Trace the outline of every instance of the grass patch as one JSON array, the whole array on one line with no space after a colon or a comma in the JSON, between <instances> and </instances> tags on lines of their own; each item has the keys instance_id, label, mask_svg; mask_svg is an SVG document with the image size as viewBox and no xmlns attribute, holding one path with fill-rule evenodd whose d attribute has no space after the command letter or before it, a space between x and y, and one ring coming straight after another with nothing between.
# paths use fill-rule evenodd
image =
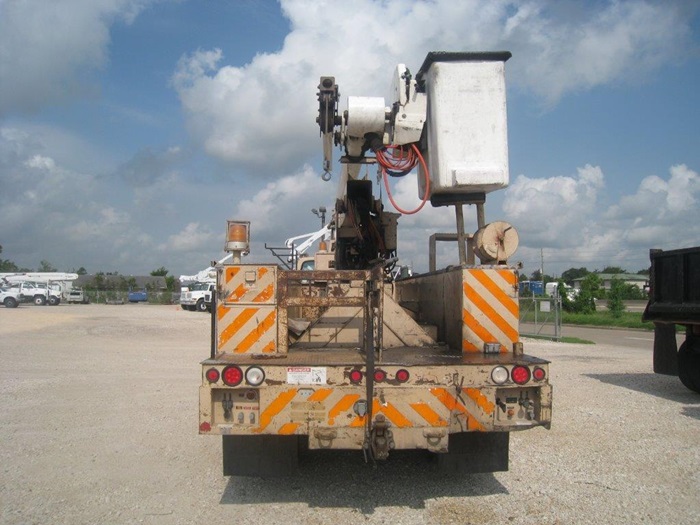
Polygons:
<instances>
[{"instance_id":1,"label":"grass patch","mask_svg":"<svg viewBox=\"0 0 700 525\"><path fill-rule=\"evenodd\" d=\"M610 312L604 311L591 314L581 314L562 312L562 323L567 324L587 326L614 327L633 329L654 330L654 324L650 322L642 322L640 312L624 312L618 317L613 316Z\"/></svg>"}]
</instances>

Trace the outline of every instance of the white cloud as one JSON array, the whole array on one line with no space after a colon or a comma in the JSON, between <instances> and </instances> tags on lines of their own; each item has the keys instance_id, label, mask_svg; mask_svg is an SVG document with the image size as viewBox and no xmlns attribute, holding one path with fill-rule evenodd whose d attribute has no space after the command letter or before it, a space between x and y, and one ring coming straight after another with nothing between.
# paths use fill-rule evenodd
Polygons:
<instances>
[{"instance_id":1,"label":"white cloud","mask_svg":"<svg viewBox=\"0 0 700 525\"><path fill-rule=\"evenodd\" d=\"M33 112L58 101L83 95L91 91L89 73L105 65L108 53L110 25L119 19L130 24L141 10L154 0L74 0L68 1L20 0L5 0L0 3L0 86L0 116L12 113Z\"/></svg>"},{"instance_id":2,"label":"white cloud","mask_svg":"<svg viewBox=\"0 0 700 525\"><path fill-rule=\"evenodd\" d=\"M582 228L586 221L597 212L598 195L604 186L604 177L600 168L588 165L583 168L579 168L576 176L559 176L546 179L538 178L530 178L520 174L505 192L503 208L506 217L521 231L527 232L530 242L540 246L572 246L579 242L576 236L571 236L572 230Z\"/></svg>"},{"instance_id":3,"label":"white cloud","mask_svg":"<svg viewBox=\"0 0 700 525\"><path fill-rule=\"evenodd\" d=\"M191 222L186 225L184 229L168 237L167 243L160 244L157 249L162 252L202 252L206 253L206 251L217 237L208 227L197 222ZM220 244L223 244L223 236Z\"/></svg>"},{"instance_id":4,"label":"white cloud","mask_svg":"<svg viewBox=\"0 0 700 525\"><path fill-rule=\"evenodd\" d=\"M292 28L279 52L259 54L248 64L236 66L225 63L224 49L199 50L181 58L173 78L193 135L211 155L229 162L239 163L271 176L286 166L296 165L321 149L314 121L317 112L316 87L320 75L335 75L343 95L386 95L394 66L404 61L415 73L429 50L476 50L511 49L515 56L507 65L509 81L536 93L545 104L552 105L569 92L635 79L679 57L690 36L689 19L680 4L639 1L597 3L583 6L575 2L550 3L543 0L523 1L495 1L491 0L414 2L406 0L339 2L318 2L314 0L283 0L280 5Z\"/></svg>"},{"instance_id":5,"label":"white cloud","mask_svg":"<svg viewBox=\"0 0 700 525\"><path fill-rule=\"evenodd\" d=\"M528 261L530 272L539 266L542 247L546 250L548 260L546 273L557 274L570 267L588 265L590 270L610 265L616 265L634 271L648 266L648 249L653 248L671 249L697 245L700 234L700 222L693 220L700 210L700 178L696 172L684 165L670 167L668 179L653 175L643 179L634 193L622 196L618 203L607 204L602 194L605 182L602 170L598 167L587 166L578 170L577 176L563 176L544 179L533 179L520 175L507 190L503 208L507 220L516 226L520 234L521 248L516 258Z\"/></svg>"}]
</instances>

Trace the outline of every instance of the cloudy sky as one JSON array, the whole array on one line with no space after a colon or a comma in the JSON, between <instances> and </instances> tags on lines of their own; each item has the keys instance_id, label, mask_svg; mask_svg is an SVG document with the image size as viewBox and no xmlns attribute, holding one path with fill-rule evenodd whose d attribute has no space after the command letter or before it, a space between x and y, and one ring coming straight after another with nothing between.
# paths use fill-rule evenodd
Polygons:
<instances>
[{"instance_id":1,"label":"cloudy sky","mask_svg":"<svg viewBox=\"0 0 700 525\"><path fill-rule=\"evenodd\" d=\"M528 275L544 261L545 273L556 275L573 266L597 270L612 264L633 271L648 267L648 249L700 246L700 10L696 1L396 0L371 1L267 0L0 0L0 257L32 269L45 259L61 270L115 271L136 275L164 266L175 275L194 273L221 256L226 218L251 220L254 245L249 260L269 259L263 244L281 245L285 238L314 230L321 225L311 208L332 207L337 179L321 181L321 145L315 120L318 76L335 75L342 95L388 96L392 71L398 62L417 72L428 51L510 50L514 56L506 63L510 157L510 187L488 196L486 220L509 220L519 231L521 245L514 259L522 261ZM419 214L401 218L399 256L419 271L426 270L428 237L434 231L454 231L453 209L425 207ZM408 176L394 187L397 201L406 208L418 203L415 176ZM457 262L456 247L445 247L437 261L442 265ZM467 209L467 230L475 230L473 211Z\"/></svg>"}]
</instances>

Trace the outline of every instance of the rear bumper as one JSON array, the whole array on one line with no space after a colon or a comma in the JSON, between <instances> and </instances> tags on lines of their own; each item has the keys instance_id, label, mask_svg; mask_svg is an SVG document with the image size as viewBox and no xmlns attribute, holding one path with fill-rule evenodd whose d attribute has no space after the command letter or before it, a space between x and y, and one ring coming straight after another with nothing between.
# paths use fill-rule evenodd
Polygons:
<instances>
[{"instance_id":1,"label":"rear bumper","mask_svg":"<svg viewBox=\"0 0 700 525\"><path fill-rule=\"evenodd\" d=\"M200 433L222 435L308 435L310 448L362 449L367 434L377 427L390 431L393 449L425 449L446 453L449 434L468 432L506 432L524 430L541 426L549 428L551 422L552 388L547 382L548 374L547 363L542 361L534 365L545 370L545 379L540 382L531 381L522 386L509 382L499 386L489 379L493 366L474 365L402 367L398 365L381 367L388 377L385 381L375 382L371 403L367 402L366 377L357 385L349 380L351 370L362 370L359 366L306 367L269 365L264 361L257 366L265 370L265 381L258 387L242 384L231 388L220 380L210 384L205 373L214 367L222 374L225 366L206 360L203 365L200 393ZM394 379L399 369L408 370L411 379L401 385ZM309 384L317 374L318 384ZM246 372L246 366L240 366L242 373Z\"/></svg>"}]
</instances>

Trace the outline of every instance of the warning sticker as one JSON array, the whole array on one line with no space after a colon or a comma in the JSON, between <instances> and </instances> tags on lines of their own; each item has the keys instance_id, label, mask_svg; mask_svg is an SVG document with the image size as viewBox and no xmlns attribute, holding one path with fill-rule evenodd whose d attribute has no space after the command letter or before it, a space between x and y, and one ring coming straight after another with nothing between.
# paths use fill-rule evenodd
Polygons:
<instances>
[{"instance_id":1,"label":"warning sticker","mask_svg":"<svg viewBox=\"0 0 700 525\"><path fill-rule=\"evenodd\" d=\"M326 384L326 367L287 367L287 384L311 384L313 385Z\"/></svg>"}]
</instances>

